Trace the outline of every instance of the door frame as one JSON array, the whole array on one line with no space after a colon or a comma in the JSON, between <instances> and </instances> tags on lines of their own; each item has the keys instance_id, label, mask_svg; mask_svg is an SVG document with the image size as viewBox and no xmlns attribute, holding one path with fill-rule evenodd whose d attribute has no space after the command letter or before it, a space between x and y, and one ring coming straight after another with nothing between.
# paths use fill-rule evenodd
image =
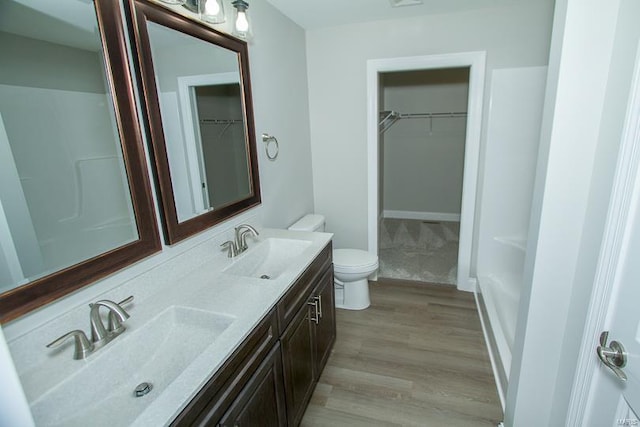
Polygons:
<instances>
[{"instance_id":1,"label":"door frame","mask_svg":"<svg viewBox=\"0 0 640 427\"><path fill-rule=\"evenodd\" d=\"M240 75L238 71L201 75L181 76L177 77L178 85L178 96L183 126L183 133L185 144L185 153L194 211L201 212L208 210L210 205L207 179L200 133L199 116L196 99L195 91L197 87L229 84L234 83L240 84ZM202 187L202 183L207 183L207 188Z\"/></svg>"},{"instance_id":2,"label":"door frame","mask_svg":"<svg viewBox=\"0 0 640 427\"><path fill-rule=\"evenodd\" d=\"M626 250L629 231L633 225L633 212L640 198L640 43L637 49L629 99L615 173L599 258L577 363L567 416L567 426L579 427L587 425L590 410L596 405L596 396L603 371L594 351L601 332L606 330L611 321L610 315L615 304L615 295L620 284L618 279L622 261L629 255Z\"/></svg>"},{"instance_id":3,"label":"door frame","mask_svg":"<svg viewBox=\"0 0 640 427\"><path fill-rule=\"evenodd\" d=\"M467 109L467 122L460 222L457 280L457 289L465 291L475 291L476 279L471 276L471 266L479 161L482 121L483 98L485 82L486 51L469 52L422 56L367 60L367 119L368 181L368 251L378 255L379 186L379 143L378 132L379 110L379 74L385 72L426 70L469 67L469 93Z\"/></svg>"}]
</instances>

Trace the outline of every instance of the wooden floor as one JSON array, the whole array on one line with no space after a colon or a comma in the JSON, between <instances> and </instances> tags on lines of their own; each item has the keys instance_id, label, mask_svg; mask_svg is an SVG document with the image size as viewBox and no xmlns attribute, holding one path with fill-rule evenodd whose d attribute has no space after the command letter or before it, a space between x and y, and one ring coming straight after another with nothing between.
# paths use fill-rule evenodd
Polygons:
<instances>
[{"instance_id":1,"label":"wooden floor","mask_svg":"<svg viewBox=\"0 0 640 427\"><path fill-rule=\"evenodd\" d=\"M337 310L337 339L331 356L317 386L301 425L306 426L425 426L470 427L495 426L503 417L472 293L458 292L455 287L385 279L370 284L372 305L365 311Z\"/></svg>"}]
</instances>

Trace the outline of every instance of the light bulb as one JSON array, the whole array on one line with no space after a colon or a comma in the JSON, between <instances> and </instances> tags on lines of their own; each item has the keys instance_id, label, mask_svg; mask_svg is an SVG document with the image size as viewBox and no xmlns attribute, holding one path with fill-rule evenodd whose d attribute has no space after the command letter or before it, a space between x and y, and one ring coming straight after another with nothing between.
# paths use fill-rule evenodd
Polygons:
<instances>
[{"instance_id":1,"label":"light bulb","mask_svg":"<svg viewBox=\"0 0 640 427\"><path fill-rule=\"evenodd\" d=\"M207 0L205 1L204 10L205 14L210 15L217 15L220 11L220 7L217 0Z\"/></svg>"},{"instance_id":2,"label":"light bulb","mask_svg":"<svg viewBox=\"0 0 640 427\"><path fill-rule=\"evenodd\" d=\"M245 12L243 11L238 11L235 26L237 31L243 33L248 31L249 27L249 23Z\"/></svg>"}]
</instances>

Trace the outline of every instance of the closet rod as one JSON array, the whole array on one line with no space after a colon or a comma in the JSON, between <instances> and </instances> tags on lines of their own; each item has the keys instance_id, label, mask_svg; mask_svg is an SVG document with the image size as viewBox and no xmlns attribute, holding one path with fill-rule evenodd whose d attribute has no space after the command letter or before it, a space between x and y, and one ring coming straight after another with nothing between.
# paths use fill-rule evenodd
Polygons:
<instances>
[{"instance_id":1,"label":"closet rod","mask_svg":"<svg viewBox=\"0 0 640 427\"><path fill-rule=\"evenodd\" d=\"M448 118L467 117L467 112L448 112L426 113L401 113L391 110L387 111L381 111L380 114L381 119L379 122L379 133L383 133L387 130L397 121L401 119L420 118L427 118L431 119L436 118Z\"/></svg>"},{"instance_id":2,"label":"closet rod","mask_svg":"<svg viewBox=\"0 0 640 427\"><path fill-rule=\"evenodd\" d=\"M402 119L403 118L445 118L466 117L468 113L464 112L440 112L438 113L398 113L398 117Z\"/></svg>"},{"instance_id":3,"label":"closet rod","mask_svg":"<svg viewBox=\"0 0 640 427\"><path fill-rule=\"evenodd\" d=\"M200 123L203 124L223 124L225 125L230 124L243 123L243 119L200 119Z\"/></svg>"}]
</instances>

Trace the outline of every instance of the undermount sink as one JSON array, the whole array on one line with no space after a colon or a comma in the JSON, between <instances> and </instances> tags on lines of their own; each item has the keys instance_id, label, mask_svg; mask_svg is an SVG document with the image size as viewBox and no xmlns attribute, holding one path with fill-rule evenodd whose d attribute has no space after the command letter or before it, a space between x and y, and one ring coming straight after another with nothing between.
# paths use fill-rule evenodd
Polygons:
<instances>
[{"instance_id":1,"label":"undermount sink","mask_svg":"<svg viewBox=\"0 0 640 427\"><path fill-rule=\"evenodd\" d=\"M30 406L37 425L56 426L102 426L127 425L144 411L189 365L195 358L233 323L234 317L223 314L179 306L171 306L137 329L128 330L107 345L83 361L78 361L78 371L38 399ZM145 382L151 384L151 390L145 395L137 398L134 394L136 387Z\"/></svg>"},{"instance_id":2,"label":"undermount sink","mask_svg":"<svg viewBox=\"0 0 640 427\"><path fill-rule=\"evenodd\" d=\"M222 272L238 276L267 279L274 279L280 276L290 265L293 260L299 256L311 245L311 241L305 240L278 238L266 238L254 247L250 246L248 250L237 258L232 265Z\"/></svg>"}]
</instances>

